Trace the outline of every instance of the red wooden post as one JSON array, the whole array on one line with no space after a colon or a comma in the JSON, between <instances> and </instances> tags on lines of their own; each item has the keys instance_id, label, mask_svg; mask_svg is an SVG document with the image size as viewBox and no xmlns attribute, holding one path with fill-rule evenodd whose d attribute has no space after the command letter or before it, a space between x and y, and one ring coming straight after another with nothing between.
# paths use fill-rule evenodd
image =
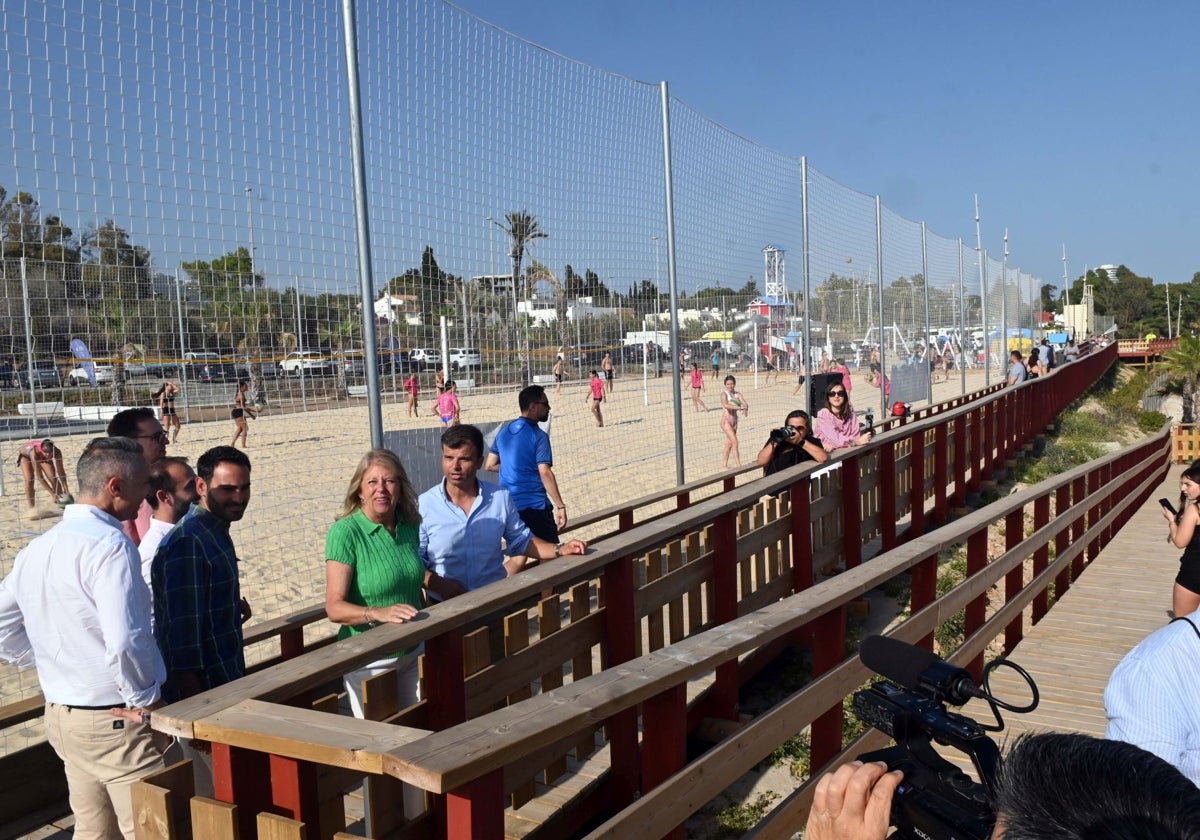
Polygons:
<instances>
[{"instance_id":1,"label":"red wooden post","mask_svg":"<svg viewBox=\"0 0 1200 840\"><path fill-rule=\"evenodd\" d=\"M896 513L897 509L896 494L895 443L889 440L879 448L879 511L881 535L881 551L888 551L896 546Z\"/></svg>"},{"instance_id":2,"label":"red wooden post","mask_svg":"<svg viewBox=\"0 0 1200 840\"><path fill-rule=\"evenodd\" d=\"M632 529L634 525L633 513L632 509L624 509L618 513L618 528L623 532Z\"/></svg>"},{"instance_id":3,"label":"red wooden post","mask_svg":"<svg viewBox=\"0 0 1200 840\"><path fill-rule=\"evenodd\" d=\"M968 536L967 547L967 571L969 577L983 570L988 563L987 540L988 535L987 528L984 527ZM980 595L969 603L965 611L965 632L968 637L980 628L985 622L987 595ZM981 653L967 665L978 683L982 678L983 658Z\"/></svg>"},{"instance_id":4,"label":"red wooden post","mask_svg":"<svg viewBox=\"0 0 1200 840\"><path fill-rule=\"evenodd\" d=\"M296 627L283 631L280 635L280 640L281 658L285 660L294 658L304 653L304 640L302 627Z\"/></svg>"},{"instance_id":5,"label":"red wooden post","mask_svg":"<svg viewBox=\"0 0 1200 840\"><path fill-rule=\"evenodd\" d=\"M690 506L690 492L686 491L676 494L676 500L677 510L682 510Z\"/></svg>"},{"instance_id":6,"label":"red wooden post","mask_svg":"<svg viewBox=\"0 0 1200 840\"><path fill-rule=\"evenodd\" d=\"M686 684L681 683L645 701L643 705L642 794L646 793L662 783L686 764L687 713L686 700ZM664 836L676 840L684 840L686 835L682 823Z\"/></svg>"},{"instance_id":7,"label":"red wooden post","mask_svg":"<svg viewBox=\"0 0 1200 840\"><path fill-rule=\"evenodd\" d=\"M499 838L504 836L504 815L506 804L503 789L503 771L499 769L445 793L446 820L447 830L444 836L455 838Z\"/></svg>"},{"instance_id":8,"label":"red wooden post","mask_svg":"<svg viewBox=\"0 0 1200 840\"><path fill-rule=\"evenodd\" d=\"M937 524L945 524L948 520L947 486L949 481L948 432L948 423L942 422L935 428L934 455L934 519ZM956 493L962 489L962 477L966 473L960 473L956 468ZM964 426L956 424L956 428L961 430Z\"/></svg>"},{"instance_id":9,"label":"red wooden post","mask_svg":"<svg viewBox=\"0 0 1200 840\"><path fill-rule=\"evenodd\" d=\"M632 557L622 557L606 565L603 574L604 607L607 660L606 667L610 668L636 658L636 637L640 630L635 612L634 595L635 583ZM619 809L632 802L639 785L639 763L637 723L637 707L632 707L612 715L607 721L612 769L612 784L609 788L611 797L610 806ZM718 523L713 529L719 541L721 528ZM720 566L720 556L716 565Z\"/></svg>"},{"instance_id":10,"label":"red wooden post","mask_svg":"<svg viewBox=\"0 0 1200 840\"><path fill-rule=\"evenodd\" d=\"M257 813L272 810L269 755L263 753L214 742L211 745L213 755L214 797L220 801L238 806L238 823L241 836L257 837Z\"/></svg>"},{"instance_id":11,"label":"red wooden post","mask_svg":"<svg viewBox=\"0 0 1200 840\"><path fill-rule=\"evenodd\" d=\"M971 420L972 437L978 448L978 417L980 413L978 410L965 415L960 415L955 419L954 452L955 490L952 503L959 509L966 508L966 494L969 488L973 493L979 490L979 475L977 463L968 471L967 452L968 419ZM971 474L968 485L968 472Z\"/></svg>"},{"instance_id":12,"label":"red wooden post","mask_svg":"<svg viewBox=\"0 0 1200 840\"><path fill-rule=\"evenodd\" d=\"M272 802L276 812L312 827L320 826L319 799L317 785L317 767L313 763L271 754L270 758L270 778Z\"/></svg>"},{"instance_id":13,"label":"red wooden post","mask_svg":"<svg viewBox=\"0 0 1200 840\"><path fill-rule=\"evenodd\" d=\"M813 585L811 508L811 496L810 479L806 476L794 481L790 488L790 528L792 575L792 587L794 592L800 592Z\"/></svg>"},{"instance_id":14,"label":"red wooden post","mask_svg":"<svg viewBox=\"0 0 1200 840\"><path fill-rule=\"evenodd\" d=\"M425 668L423 692L427 703L428 723L431 729L442 730L466 721L463 640L462 629L453 629L425 641Z\"/></svg>"},{"instance_id":15,"label":"red wooden post","mask_svg":"<svg viewBox=\"0 0 1200 840\"><path fill-rule=\"evenodd\" d=\"M841 476L842 480L842 502L841 506L843 521L843 544L846 568L850 569L860 564L862 555L861 504L859 474L859 458L852 456L842 462Z\"/></svg>"},{"instance_id":16,"label":"red wooden post","mask_svg":"<svg viewBox=\"0 0 1200 840\"><path fill-rule=\"evenodd\" d=\"M714 594L714 623L721 624L737 618L738 590L737 568L737 511L727 511L715 517L713 525L714 573L712 585ZM722 663L716 668L710 708L715 716L731 720L736 719L739 688L736 659Z\"/></svg>"},{"instance_id":17,"label":"red wooden post","mask_svg":"<svg viewBox=\"0 0 1200 840\"><path fill-rule=\"evenodd\" d=\"M1005 551L1015 548L1024 540L1024 512L1022 507L1006 515L1005 522ZM1023 578L1024 568L1022 562L1005 575L1005 603L1010 602L1019 595L1023 587ZM1022 615L1018 614L1005 628L1005 651L1010 653L1023 638Z\"/></svg>"},{"instance_id":18,"label":"red wooden post","mask_svg":"<svg viewBox=\"0 0 1200 840\"><path fill-rule=\"evenodd\" d=\"M1041 529L1049 523L1050 515L1050 499L1048 494L1037 498L1034 503L1034 525L1035 531ZM1048 610L1048 601L1047 592L1044 588L1034 599L1032 613L1032 621L1036 624L1045 616ZM1049 556L1049 545L1036 550L1034 554L1033 571L1035 577L1047 568Z\"/></svg>"},{"instance_id":19,"label":"red wooden post","mask_svg":"<svg viewBox=\"0 0 1200 840\"><path fill-rule=\"evenodd\" d=\"M910 528L908 532L909 539L924 534L926 528L925 487L925 431L920 431L910 436L911 445L910 466L911 487L910 492Z\"/></svg>"},{"instance_id":20,"label":"red wooden post","mask_svg":"<svg viewBox=\"0 0 1200 840\"><path fill-rule=\"evenodd\" d=\"M814 676L819 676L841 663L844 654L846 625L844 605L824 615L814 622L817 630L814 648ZM813 721L811 729L811 765L814 771L834 758L842 749L843 707L840 701Z\"/></svg>"},{"instance_id":21,"label":"red wooden post","mask_svg":"<svg viewBox=\"0 0 1200 840\"><path fill-rule=\"evenodd\" d=\"M1076 517L1071 529L1071 544L1082 541L1083 534L1086 528L1087 511L1082 505L1086 495L1086 477L1079 477L1072 482L1072 512ZM1082 573L1086 558L1082 552L1072 561L1072 581L1077 580Z\"/></svg>"},{"instance_id":22,"label":"red wooden post","mask_svg":"<svg viewBox=\"0 0 1200 840\"><path fill-rule=\"evenodd\" d=\"M911 613L916 613L936 600L937 567L938 555L934 554L923 559L912 567L911 588ZM933 649L934 633L930 632L919 640L916 644L929 650Z\"/></svg>"}]
</instances>

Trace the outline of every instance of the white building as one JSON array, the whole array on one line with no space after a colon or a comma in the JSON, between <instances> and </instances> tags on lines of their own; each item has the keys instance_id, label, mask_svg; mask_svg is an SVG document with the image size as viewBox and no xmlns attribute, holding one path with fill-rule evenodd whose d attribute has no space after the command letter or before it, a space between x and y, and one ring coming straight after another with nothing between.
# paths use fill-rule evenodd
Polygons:
<instances>
[{"instance_id":1,"label":"white building","mask_svg":"<svg viewBox=\"0 0 1200 840\"><path fill-rule=\"evenodd\" d=\"M419 326L423 324L423 320L418 298L413 295L385 295L373 303L373 307L376 318L392 323L400 319L409 326Z\"/></svg>"},{"instance_id":2,"label":"white building","mask_svg":"<svg viewBox=\"0 0 1200 840\"><path fill-rule=\"evenodd\" d=\"M569 304L566 312L568 321L573 322L578 319L598 318L605 316L617 316L622 311L617 308L595 306L591 297L585 296L578 298ZM557 322L557 312L553 303L538 299L518 301L517 308L518 313L528 315L536 326L547 326Z\"/></svg>"}]
</instances>

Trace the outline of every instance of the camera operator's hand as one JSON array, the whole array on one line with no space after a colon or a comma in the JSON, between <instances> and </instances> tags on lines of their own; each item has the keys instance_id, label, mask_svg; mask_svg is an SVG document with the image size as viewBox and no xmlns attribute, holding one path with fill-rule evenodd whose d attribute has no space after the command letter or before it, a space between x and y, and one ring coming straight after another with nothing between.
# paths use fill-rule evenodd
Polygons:
<instances>
[{"instance_id":1,"label":"camera operator's hand","mask_svg":"<svg viewBox=\"0 0 1200 840\"><path fill-rule=\"evenodd\" d=\"M903 776L900 771L888 772L885 764L878 762L866 764L854 760L823 776L817 785L805 833L806 840L884 840L888 831L893 796Z\"/></svg>"}]
</instances>

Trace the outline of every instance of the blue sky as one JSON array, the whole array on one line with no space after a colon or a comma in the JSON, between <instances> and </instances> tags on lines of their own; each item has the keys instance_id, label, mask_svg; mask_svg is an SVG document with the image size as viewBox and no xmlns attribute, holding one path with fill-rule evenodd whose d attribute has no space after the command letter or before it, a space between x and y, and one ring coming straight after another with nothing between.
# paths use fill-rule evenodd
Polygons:
<instances>
[{"instance_id":1,"label":"blue sky","mask_svg":"<svg viewBox=\"0 0 1200 840\"><path fill-rule=\"evenodd\" d=\"M809 163L849 187L881 196L887 206L943 235L974 241L973 194L980 195L985 247L998 256L1006 225L1012 262L1050 282L1061 278L1063 242L1072 279L1087 266L1119 262L1160 282L1189 280L1200 267L1195 247L1197 212L1197 110L1193 107L1200 62L1194 41L1200 10L1195 3L1037 2L989 3L909 2L729 2L661 0L460 0L456 5L537 44L585 63L647 82L669 81L672 94L736 133L788 155L808 155Z\"/></svg>"}]
</instances>

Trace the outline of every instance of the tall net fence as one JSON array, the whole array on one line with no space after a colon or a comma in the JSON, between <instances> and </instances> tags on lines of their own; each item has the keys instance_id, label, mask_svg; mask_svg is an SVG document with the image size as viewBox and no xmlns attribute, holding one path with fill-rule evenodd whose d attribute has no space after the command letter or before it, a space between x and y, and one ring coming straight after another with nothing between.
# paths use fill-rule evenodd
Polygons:
<instances>
[{"instance_id":1,"label":"tall net fence","mask_svg":"<svg viewBox=\"0 0 1200 840\"><path fill-rule=\"evenodd\" d=\"M684 456L688 480L721 468L720 387L729 374L752 408L742 426L741 461L748 462L789 409L804 405L799 378L843 359L861 408L884 402L869 374L873 357L899 400L942 399L1003 375L1001 329L1030 323L1035 279L989 257L983 283L975 250L926 230L810 166L742 138L674 98L669 101L674 228L667 228L662 89L555 55L437 0L360 6L357 32L373 291L365 301L359 291L349 109L340 5L293 0L82 4L69 0L14 0L0 7L3 83L11 151L0 163L0 456L4 458L0 572L7 572L20 548L56 520L28 517L14 452L31 435L54 437L71 463L119 406L159 405L165 380L179 387L171 453L196 457L235 434L230 412L240 379L258 410L247 435L256 494L234 534L243 562L243 585L261 619L285 613L322 597L324 536L357 458L368 448L367 371L378 370L385 429L439 431L432 407L439 371L458 384L463 422L493 423L516 416L516 393L525 382L545 383L550 392L556 473L570 508L579 513L675 485L672 403L684 399ZM614 373L600 428L585 402L592 369L605 379L606 353ZM3 672L0 703L33 691L32 679ZM695 362L704 374L696 403L675 372ZM679 323L682 360L668 353L671 317ZM676 311L669 306L671 233L678 295ZM379 352L368 355L363 308Z\"/></svg>"}]
</instances>

